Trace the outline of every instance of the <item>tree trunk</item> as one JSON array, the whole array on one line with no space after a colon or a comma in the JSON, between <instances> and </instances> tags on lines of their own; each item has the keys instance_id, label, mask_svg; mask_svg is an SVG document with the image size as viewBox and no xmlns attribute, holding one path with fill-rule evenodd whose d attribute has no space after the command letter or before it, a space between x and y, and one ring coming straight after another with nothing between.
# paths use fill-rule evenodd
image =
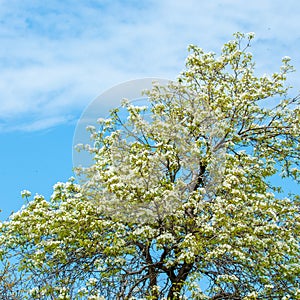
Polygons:
<instances>
[{"instance_id":1,"label":"tree trunk","mask_svg":"<svg viewBox=\"0 0 300 300\"><path fill-rule=\"evenodd\" d=\"M188 276L190 272L193 267L193 263L184 263L182 267L180 269L176 278L172 280L172 284L169 292L167 298L169 300L175 300L180 299L180 293L184 284L184 283Z\"/></svg>"}]
</instances>

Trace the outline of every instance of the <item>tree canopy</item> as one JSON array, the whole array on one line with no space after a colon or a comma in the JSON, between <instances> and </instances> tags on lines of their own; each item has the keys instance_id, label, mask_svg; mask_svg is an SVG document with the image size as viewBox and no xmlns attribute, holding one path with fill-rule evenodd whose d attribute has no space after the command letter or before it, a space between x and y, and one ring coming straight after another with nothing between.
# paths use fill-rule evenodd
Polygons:
<instances>
[{"instance_id":1,"label":"tree canopy","mask_svg":"<svg viewBox=\"0 0 300 300\"><path fill-rule=\"evenodd\" d=\"M89 127L94 144L83 148L93 154L94 162L92 166L78 171L85 181L79 184L73 179L65 183L56 183L52 197L48 201L38 194L32 200L28 191L22 194L29 202L1 225L0 250L2 261L1 289L5 299L198 299L300 299L300 258L299 238L300 234L299 195L296 191L300 178L300 146L299 142L300 109L298 96L289 96L290 87L285 84L288 72L294 71L287 56L282 59L282 65L277 73L261 76L255 75L255 65L249 49L254 35L236 33L233 39L224 45L219 56L192 45L186 61L186 67L176 81L164 86L154 83L152 89L147 92L147 106L138 106L124 100L121 108L113 109L108 119L99 119L99 128ZM275 176L281 179L286 177L294 182L295 192L287 195L283 180L274 180Z\"/></svg>"}]
</instances>

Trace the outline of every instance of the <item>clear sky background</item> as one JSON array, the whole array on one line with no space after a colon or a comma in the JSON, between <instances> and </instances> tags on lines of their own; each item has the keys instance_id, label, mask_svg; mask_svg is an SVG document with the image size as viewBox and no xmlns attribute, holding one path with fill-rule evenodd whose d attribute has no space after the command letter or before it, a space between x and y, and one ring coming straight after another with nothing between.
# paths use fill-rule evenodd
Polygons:
<instances>
[{"instance_id":1,"label":"clear sky background","mask_svg":"<svg viewBox=\"0 0 300 300\"><path fill-rule=\"evenodd\" d=\"M293 93L297 94L300 89L300 2L296 0L275 1L271 0L254 0L250 1L234 0L127 0L53 0L49 1L29 0L0 0L0 192L1 220L6 219L10 212L18 210L23 204L20 194L21 190L26 189L49 197L54 183L58 181L66 181L72 174L72 141L76 123L86 106L96 97L107 89L122 82L138 78L151 77L175 79L184 66L188 44L196 44L208 51L219 51L223 43L231 39L233 33L237 31L257 33L252 49L259 73L266 73L278 70L283 56L289 55L298 72L291 75L289 81L295 88Z\"/></svg>"}]
</instances>

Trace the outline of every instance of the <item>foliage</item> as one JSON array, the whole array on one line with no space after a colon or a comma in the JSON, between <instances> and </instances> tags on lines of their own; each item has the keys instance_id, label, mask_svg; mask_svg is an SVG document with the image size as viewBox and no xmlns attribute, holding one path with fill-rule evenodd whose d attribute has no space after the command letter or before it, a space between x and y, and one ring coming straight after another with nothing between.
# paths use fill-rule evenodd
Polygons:
<instances>
[{"instance_id":1,"label":"foliage","mask_svg":"<svg viewBox=\"0 0 300 300\"><path fill-rule=\"evenodd\" d=\"M191 52L186 61L186 69L176 81L164 87L154 83L152 90L148 91L149 107L135 106L124 100L122 109L113 109L109 119L99 120L99 129L89 128L95 145L87 148L94 156L94 165L80 172L86 181L80 185L71 180L66 183L56 183L50 202L38 195L18 212L1 226L1 255L3 261L13 261L23 275L23 299L146 299L182 299L186 296L195 299L300 299L299 236L300 232L299 195L286 196L284 186L274 184L274 176L291 178L296 188L300 178L299 168L300 160L299 132L300 116L299 97L289 97L285 84L287 72L292 71L288 57L283 58L280 71L269 76L255 76L252 54L247 51L254 36L237 33L232 41L225 44L219 57L196 46L189 46ZM121 114L125 110L129 116L125 121Z\"/></svg>"}]
</instances>

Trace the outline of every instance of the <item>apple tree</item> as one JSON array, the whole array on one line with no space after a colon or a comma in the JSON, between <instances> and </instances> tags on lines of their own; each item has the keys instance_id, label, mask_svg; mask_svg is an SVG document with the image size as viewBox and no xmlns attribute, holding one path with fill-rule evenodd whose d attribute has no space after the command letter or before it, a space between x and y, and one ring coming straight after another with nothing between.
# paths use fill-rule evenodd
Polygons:
<instances>
[{"instance_id":1,"label":"apple tree","mask_svg":"<svg viewBox=\"0 0 300 300\"><path fill-rule=\"evenodd\" d=\"M147 106L137 106L124 99L121 108L115 108L107 119L99 119L99 128L89 127L94 145L82 147L93 155L93 166L77 171L83 180L79 185L73 180L56 184L50 200L38 195L31 199L28 193L23 193L30 201L1 225L0 250L2 261L10 261L22 276L19 286L15 287L24 299L225 299L300 299L300 239L299 191L300 139L299 135L300 115L299 96L293 96L290 87L285 84L288 73L293 70L288 57L283 57L281 69L276 73L261 76L255 75L255 65L249 49L254 35L236 33L233 39L224 45L219 56L192 45L186 61L186 67L176 81L164 86L154 83L152 89L147 92Z\"/></svg>"}]
</instances>

